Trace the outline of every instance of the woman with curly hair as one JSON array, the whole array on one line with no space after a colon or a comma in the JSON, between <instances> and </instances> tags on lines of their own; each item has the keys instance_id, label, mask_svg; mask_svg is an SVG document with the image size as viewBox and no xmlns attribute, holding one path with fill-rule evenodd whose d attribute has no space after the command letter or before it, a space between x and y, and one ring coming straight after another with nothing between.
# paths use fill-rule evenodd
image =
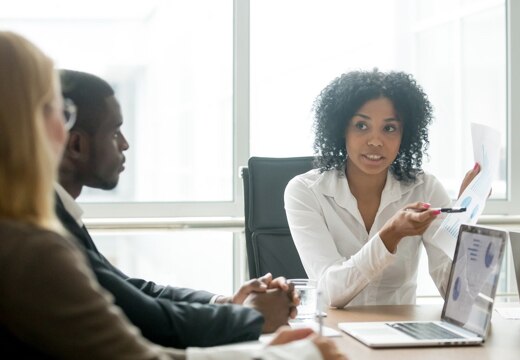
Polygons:
<instances>
[{"instance_id":1,"label":"woman with curly hair","mask_svg":"<svg viewBox=\"0 0 520 360\"><path fill-rule=\"evenodd\" d=\"M285 190L285 204L290 230L308 276L317 279L331 306L386 304L411 304L416 301L417 273L422 243L427 250L430 274L443 297L445 293L455 244L440 244L432 241L432 236L438 226L436 219L440 212L436 207L450 207L451 201L445 189L435 177L421 170L422 157L428 146L428 127L432 119L432 107L424 92L411 75L400 72L383 73L376 69L372 71L355 71L339 76L324 89L315 101L315 135L314 148L317 168L292 179ZM461 192L480 170L477 163L466 175L461 187Z\"/></svg>"}]
</instances>

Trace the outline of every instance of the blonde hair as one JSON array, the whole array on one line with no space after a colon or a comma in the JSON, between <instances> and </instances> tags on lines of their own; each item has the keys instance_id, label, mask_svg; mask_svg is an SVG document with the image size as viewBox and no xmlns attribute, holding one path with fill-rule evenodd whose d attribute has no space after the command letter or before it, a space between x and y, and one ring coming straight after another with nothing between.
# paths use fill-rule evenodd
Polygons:
<instances>
[{"instance_id":1,"label":"blonde hair","mask_svg":"<svg viewBox=\"0 0 520 360\"><path fill-rule=\"evenodd\" d=\"M0 31L0 218L19 220L53 230L62 231L54 211L54 198L53 185L56 179L58 160L52 151L50 141L46 133L44 110L55 98L57 82L53 61L28 40L15 33Z\"/></svg>"}]
</instances>

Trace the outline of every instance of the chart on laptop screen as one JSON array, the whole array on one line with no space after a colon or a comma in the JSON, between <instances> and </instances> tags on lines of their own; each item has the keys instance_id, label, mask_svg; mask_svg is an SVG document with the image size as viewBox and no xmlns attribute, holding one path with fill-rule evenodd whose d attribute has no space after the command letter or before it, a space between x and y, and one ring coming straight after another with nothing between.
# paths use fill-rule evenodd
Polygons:
<instances>
[{"instance_id":1,"label":"chart on laptop screen","mask_svg":"<svg viewBox=\"0 0 520 360\"><path fill-rule=\"evenodd\" d=\"M490 317L499 274L503 249L503 242L501 238L486 234L467 232L462 232L459 247L456 258L451 279L450 288L446 302L445 316L455 320L468 329L480 334L484 332L488 318Z\"/></svg>"}]
</instances>

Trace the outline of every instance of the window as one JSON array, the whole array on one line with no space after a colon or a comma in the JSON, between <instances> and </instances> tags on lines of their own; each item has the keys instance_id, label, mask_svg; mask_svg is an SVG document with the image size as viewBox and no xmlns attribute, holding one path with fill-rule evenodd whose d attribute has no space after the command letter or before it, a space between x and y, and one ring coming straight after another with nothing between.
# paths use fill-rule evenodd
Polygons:
<instances>
[{"instance_id":1,"label":"window","mask_svg":"<svg viewBox=\"0 0 520 360\"><path fill-rule=\"evenodd\" d=\"M490 124L502 133L502 158L487 213L512 213L520 211L520 204L511 188L514 164L508 156L516 145L509 143L508 122L508 89L514 91L516 85L508 83L507 40L507 16L514 16L514 3L503 0L369 0L365 1L345 0L249 0L151 1L95 0L88 3L74 4L64 0L47 1L21 0L16 2L0 0L0 27L22 32L56 59L58 66L93 72L109 80L116 90L125 118L124 130L130 142L127 165L118 187L113 192L86 190L82 196L89 217L188 216L241 216L241 188L237 166L244 165L249 155L272 156L308 155L312 153L312 104L319 91L338 74L355 69L403 70L414 74L434 104L436 119L430 130L430 159L425 159L425 169L437 175L455 198L463 174L473 166L469 130L470 122Z\"/></svg>"},{"instance_id":2,"label":"window","mask_svg":"<svg viewBox=\"0 0 520 360\"><path fill-rule=\"evenodd\" d=\"M506 1L491 1L371 0L367 1L325 0L321 2L300 0L251 0L251 154L261 156L291 156L312 154L312 103L321 90L333 79L342 73L354 70L369 70L376 67L383 71L398 70L412 73L428 95L434 107L435 122L430 129L430 161L425 157L425 169L435 174L455 199L465 172L473 167L470 124L474 122L490 125L499 130L502 136L502 156L491 198L505 200L507 196L507 112Z\"/></svg>"},{"instance_id":3,"label":"window","mask_svg":"<svg viewBox=\"0 0 520 360\"><path fill-rule=\"evenodd\" d=\"M167 232L160 230L141 232L100 230L91 232L99 249L110 262L131 277L138 277L152 280L159 284L173 284L179 287L185 287L204 290L220 294L233 294L233 288L233 237L231 233L219 231L171 231ZM210 256L217 253L219 256Z\"/></svg>"},{"instance_id":4,"label":"window","mask_svg":"<svg viewBox=\"0 0 520 360\"><path fill-rule=\"evenodd\" d=\"M0 26L24 34L55 59L58 67L93 72L111 83L121 104L125 122L123 130L130 143L130 149L127 153L127 170L121 177L120 185L111 192L86 189L80 199L85 202L230 202L234 201L233 126L233 2L205 0L194 1L132 0L91 1L87 2L21 0L0 3Z\"/></svg>"},{"instance_id":5,"label":"window","mask_svg":"<svg viewBox=\"0 0 520 360\"><path fill-rule=\"evenodd\" d=\"M126 152L127 164L118 186L110 192L85 188L80 197L87 218L106 218L240 215L236 192L238 182L234 154L233 79L233 0L172 1L168 0L93 0L86 2L25 0L9 1L0 0L0 28L18 32L30 39L55 60L57 67L90 72L102 77L112 85L121 104L124 121L123 131L130 144L130 149ZM236 283L232 270L239 267L234 262L234 235L232 231L199 230L185 231L131 231L120 225L120 229L92 231L93 236L101 251L117 266L129 275L150 279L159 283L203 289L229 295Z\"/></svg>"}]
</instances>

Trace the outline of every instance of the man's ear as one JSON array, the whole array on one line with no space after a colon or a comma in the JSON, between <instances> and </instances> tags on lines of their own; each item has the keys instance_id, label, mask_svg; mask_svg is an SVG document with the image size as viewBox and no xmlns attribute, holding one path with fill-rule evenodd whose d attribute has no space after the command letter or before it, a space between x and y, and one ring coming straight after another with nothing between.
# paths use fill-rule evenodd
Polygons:
<instances>
[{"instance_id":1,"label":"man's ear","mask_svg":"<svg viewBox=\"0 0 520 360\"><path fill-rule=\"evenodd\" d=\"M89 158L90 148L90 136L83 131L73 130L70 132L65 151L65 156L72 160L84 161Z\"/></svg>"}]
</instances>

